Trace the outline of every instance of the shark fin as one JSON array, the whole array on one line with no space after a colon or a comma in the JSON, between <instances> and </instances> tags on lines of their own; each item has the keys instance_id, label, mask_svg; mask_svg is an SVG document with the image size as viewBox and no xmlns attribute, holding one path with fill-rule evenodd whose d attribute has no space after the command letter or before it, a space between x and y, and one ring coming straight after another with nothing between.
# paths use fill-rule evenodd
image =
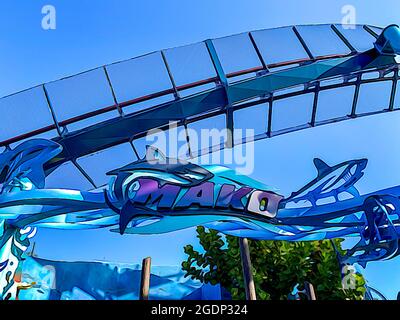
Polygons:
<instances>
[{"instance_id":1,"label":"shark fin","mask_svg":"<svg viewBox=\"0 0 400 320\"><path fill-rule=\"evenodd\" d=\"M161 152L158 148L148 145L146 147L146 152L143 158L140 158L122 167L115 169L112 170L106 173L106 175L117 175L120 173L118 172L128 171L132 170L132 166L133 166L140 163L156 161L163 162L167 161L167 158L162 151Z\"/></svg>"},{"instance_id":2,"label":"shark fin","mask_svg":"<svg viewBox=\"0 0 400 320\"><path fill-rule=\"evenodd\" d=\"M318 172L318 176L322 176L326 174L326 173L330 171L331 167L328 165L322 160L318 158L314 158L313 162Z\"/></svg>"},{"instance_id":3,"label":"shark fin","mask_svg":"<svg viewBox=\"0 0 400 320\"><path fill-rule=\"evenodd\" d=\"M165 160L166 158L162 151L161 152L158 148L148 145L146 147L146 152L145 159L148 161L161 160Z\"/></svg>"}]
</instances>

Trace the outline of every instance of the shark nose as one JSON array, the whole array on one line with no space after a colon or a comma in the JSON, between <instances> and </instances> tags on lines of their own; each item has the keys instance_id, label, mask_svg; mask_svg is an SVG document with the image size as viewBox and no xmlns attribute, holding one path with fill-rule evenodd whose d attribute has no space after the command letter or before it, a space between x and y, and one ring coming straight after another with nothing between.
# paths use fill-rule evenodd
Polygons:
<instances>
[{"instance_id":1,"label":"shark nose","mask_svg":"<svg viewBox=\"0 0 400 320\"><path fill-rule=\"evenodd\" d=\"M358 161L358 164L361 166L359 167L365 168L367 164L368 160L369 159L362 159Z\"/></svg>"}]
</instances>

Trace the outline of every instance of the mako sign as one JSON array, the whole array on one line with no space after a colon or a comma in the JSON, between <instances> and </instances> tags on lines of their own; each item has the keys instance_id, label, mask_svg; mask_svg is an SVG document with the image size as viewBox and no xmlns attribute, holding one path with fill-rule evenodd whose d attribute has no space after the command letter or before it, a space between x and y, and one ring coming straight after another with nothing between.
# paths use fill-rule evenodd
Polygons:
<instances>
[{"instance_id":1,"label":"mako sign","mask_svg":"<svg viewBox=\"0 0 400 320\"><path fill-rule=\"evenodd\" d=\"M130 222L136 223L140 221L156 218L163 219L167 217L188 216L202 216L229 216L269 221L276 216L280 202L284 198L272 191L265 185L257 183L246 176L242 176L227 168L219 166L201 166L187 161L168 158L157 149L149 146L144 158L136 162L107 173L113 176L105 198L108 206L120 216L120 233L123 233Z\"/></svg>"},{"instance_id":2,"label":"mako sign","mask_svg":"<svg viewBox=\"0 0 400 320\"><path fill-rule=\"evenodd\" d=\"M137 190L131 194L130 201L134 204L143 205L150 208L154 208L158 211L169 210L182 210L190 208L212 208L216 210L223 209L242 211L271 218L276 216L279 203L283 197L272 192L260 190L245 186L238 188L231 184L223 184L219 186L212 182L206 181L194 186L186 188L182 186L174 185L167 183L161 186L159 181L149 178L141 178L137 180L139 186Z\"/></svg>"}]
</instances>

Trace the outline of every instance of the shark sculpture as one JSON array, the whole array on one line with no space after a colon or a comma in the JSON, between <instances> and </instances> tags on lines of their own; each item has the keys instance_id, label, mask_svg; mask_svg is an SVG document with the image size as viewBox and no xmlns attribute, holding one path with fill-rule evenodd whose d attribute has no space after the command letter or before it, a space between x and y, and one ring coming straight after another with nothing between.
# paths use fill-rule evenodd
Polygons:
<instances>
[{"instance_id":1,"label":"shark sculpture","mask_svg":"<svg viewBox=\"0 0 400 320\"><path fill-rule=\"evenodd\" d=\"M338 200L338 195L343 192L346 192L355 197L359 197L359 193L354 184L364 175L363 171L366 167L367 163L367 159L353 160L341 163L332 167L331 167L319 158L314 158L314 164L318 172L317 177L299 190L291 194L291 196L285 201L293 201L298 202L302 200L305 201L310 201L313 206L315 206L318 200L328 198L333 196L337 202Z\"/></svg>"},{"instance_id":2,"label":"shark sculpture","mask_svg":"<svg viewBox=\"0 0 400 320\"><path fill-rule=\"evenodd\" d=\"M283 197L275 193L268 187L249 178L237 175L231 170L218 166L201 166L185 161L166 157L162 152L149 146L144 158L134 163L108 173L117 176L116 180L109 187L110 192L105 192L106 201L113 210L120 215L120 234L124 233L129 222L134 220L141 221L144 217L161 218L160 222L168 218L173 219L190 215L214 220L213 215L217 212L221 215L251 218L258 216L263 217L275 217L279 203ZM183 221L179 223L185 225L189 221Z\"/></svg>"}]
</instances>

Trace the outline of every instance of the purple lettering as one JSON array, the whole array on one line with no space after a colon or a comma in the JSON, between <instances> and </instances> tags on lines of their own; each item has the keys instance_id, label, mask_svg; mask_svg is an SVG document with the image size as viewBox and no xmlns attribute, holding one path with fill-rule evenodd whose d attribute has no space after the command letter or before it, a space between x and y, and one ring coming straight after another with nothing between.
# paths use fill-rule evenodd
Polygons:
<instances>
[{"instance_id":1,"label":"purple lettering","mask_svg":"<svg viewBox=\"0 0 400 320\"><path fill-rule=\"evenodd\" d=\"M233 209L240 210L244 210L244 207L242 202L242 198L249 194L253 189L254 188L247 187L243 187L235 191L235 187L234 185L224 184L221 188L218 197L216 205L216 207L222 208L226 208L230 207Z\"/></svg>"},{"instance_id":2,"label":"purple lettering","mask_svg":"<svg viewBox=\"0 0 400 320\"><path fill-rule=\"evenodd\" d=\"M152 205L157 204L157 208L170 209L173 205L176 198L181 188L178 186L166 184L160 188L158 181L151 179L145 179L138 179L140 187L135 196L132 200L132 202L136 202L145 205Z\"/></svg>"},{"instance_id":3,"label":"purple lettering","mask_svg":"<svg viewBox=\"0 0 400 320\"><path fill-rule=\"evenodd\" d=\"M203 207L212 207L214 202L214 183L210 182L205 182L197 186L191 187L183 196L178 202L175 207L178 208L185 208L189 207L193 205L197 205Z\"/></svg>"}]
</instances>

